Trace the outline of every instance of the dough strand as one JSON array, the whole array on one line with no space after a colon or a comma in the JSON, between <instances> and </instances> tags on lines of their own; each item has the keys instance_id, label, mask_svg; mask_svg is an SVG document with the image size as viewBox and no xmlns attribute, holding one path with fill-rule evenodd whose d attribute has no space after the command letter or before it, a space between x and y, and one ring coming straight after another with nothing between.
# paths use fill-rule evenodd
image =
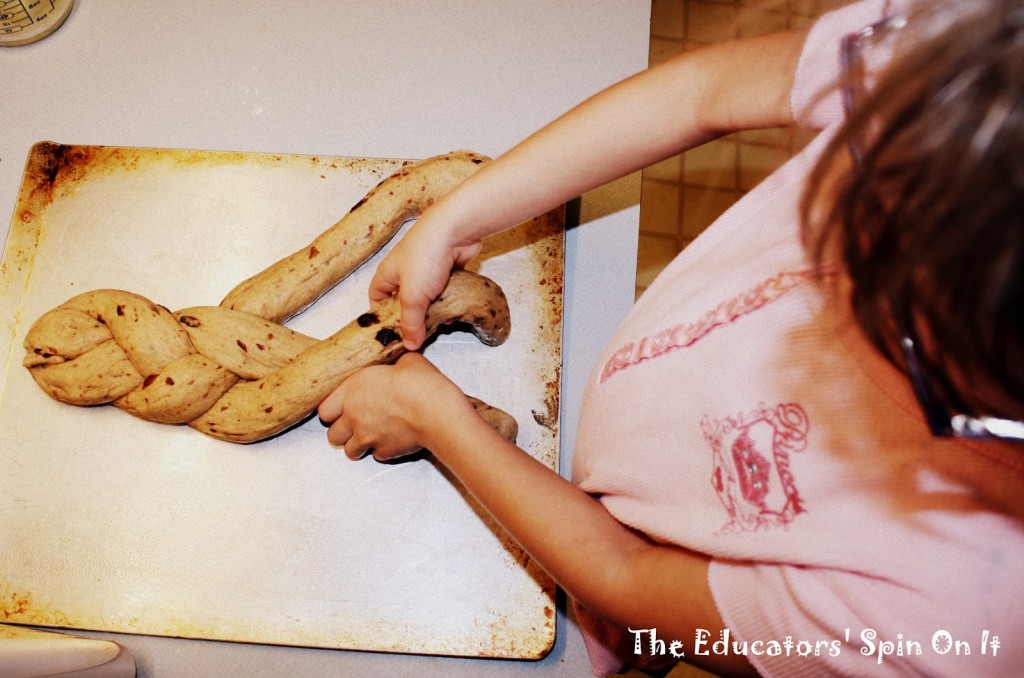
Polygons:
<instances>
[{"instance_id":1,"label":"dough strand","mask_svg":"<svg viewBox=\"0 0 1024 678\"><path fill-rule=\"evenodd\" d=\"M307 308L386 244L406 220L413 218L489 159L469 151L460 151L405 165L375 187L338 222L306 246L236 286L217 307L194 307L174 313L142 296L122 290L104 289L81 293L40 317L26 333L24 364L42 390L59 401L82 407L111 403L136 417L163 424L185 424L212 437L243 444L269 438L308 418L323 399L347 377L362 367L395 361L404 351L399 328L400 307L395 297L381 301L321 342L280 324ZM451 323L465 323L487 346L503 343L510 333L510 313L505 295L497 284L479 274L454 270L447 287L427 310L428 335ZM511 415L471 398L479 413L504 435L514 441L518 428Z\"/></svg>"}]
</instances>

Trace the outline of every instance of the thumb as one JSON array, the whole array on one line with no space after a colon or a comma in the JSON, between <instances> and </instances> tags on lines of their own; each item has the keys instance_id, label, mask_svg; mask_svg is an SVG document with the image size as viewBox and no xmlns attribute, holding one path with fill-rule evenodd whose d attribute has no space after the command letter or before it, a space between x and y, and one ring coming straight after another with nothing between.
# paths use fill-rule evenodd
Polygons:
<instances>
[{"instance_id":1,"label":"thumb","mask_svg":"<svg viewBox=\"0 0 1024 678\"><path fill-rule=\"evenodd\" d=\"M404 347L410 351L415 351L421 346L426 337L425 316L431 300L426 296L418 294L411 294L403 295L400 289L398 297L401 306L400 317L400 330Z\"/></svg>"}]
</instances>

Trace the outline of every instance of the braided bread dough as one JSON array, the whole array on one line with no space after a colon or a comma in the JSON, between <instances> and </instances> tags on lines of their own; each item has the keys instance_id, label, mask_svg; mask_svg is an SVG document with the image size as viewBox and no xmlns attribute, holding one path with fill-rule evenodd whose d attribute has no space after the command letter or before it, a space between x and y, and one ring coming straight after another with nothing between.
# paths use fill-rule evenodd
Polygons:
<instances>
[{"instance_id":1,"label":"braided bread dough","mask_svg":"<svg viewBox=\"0 0 1024 678\"><path fill-rule=\"evenodd\" d=\"M354 206L345 217L306 246L238 285L221 301L221 306L250 313L275 322L281 322L301 312L391 240L406 220L417 216L438 198L476 171L489 158L469 151L459 151L406 165L383 181Z\"/></svg>"},{"instance_id":2,"label":"braided bread dough","mask_svg":"<svg viewBox=\"0 0 1024 678\"><path fill-rule=\"evenodd\" d=\"M219 307L195 307L174 313L137 294L119 290L97 290L80 294L40 317L26 334L24 364L45 393L62 402L83 406L110 403L136 416L159 423L188 425L215 438L242 443L265 439L307 418L325 396L360 367L393 361L404 351L399 330L400 306L395 298L385 299L322 342L289 329L279 323L306 308L388 242L400 226L473 171L486 158L469 152L458 152L407 165L383 181L336 224L307 246L232 289ZM499 286L480 275L456 270L443 293L427 310L428 333L453 322L465 322L486 345L498 345L508 337L510 325L508 304ZM479 413L507 437L515 439L516 422L505 413L474 400Z\"/></svg>"}]
</instances>

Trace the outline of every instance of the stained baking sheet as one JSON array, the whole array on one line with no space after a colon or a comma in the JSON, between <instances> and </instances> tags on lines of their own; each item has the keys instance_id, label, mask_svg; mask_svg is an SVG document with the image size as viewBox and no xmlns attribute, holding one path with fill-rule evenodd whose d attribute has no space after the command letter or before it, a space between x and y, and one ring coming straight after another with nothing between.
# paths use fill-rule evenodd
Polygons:
<instances>
[{"instance_id":1,"label":"stained baking sheet","mask_svg":"<svg viewBox=\"0 0 1024 678\"><path fill-rule=\"evenodd\" d=\"M77 408L48 399L21 365L23 337L34 319L77 293L107 287L131 290L171 309L216 304L235 284L311 241L403 162L395 159L363 159L41 144L30 153L0 270L0 575L0 622L274 644L448 655L523 658L542 657L554 643L554 585L429 456L405 463L351 462L327 444L323 425L314 419L272 440L243 446L211 439L191 429L144 422L108 406ZM513 414L520 424L519 445L551 468L557 468L563 242L561 214L552 213L488 240L472 268L499 282L509 299L514 331L502 347L484 347L469 333L443 334L424 353L467 392ZM325 337L367 309L367 287L379 254L288 325L312 336Z\"/></svg>"}]
</instances>

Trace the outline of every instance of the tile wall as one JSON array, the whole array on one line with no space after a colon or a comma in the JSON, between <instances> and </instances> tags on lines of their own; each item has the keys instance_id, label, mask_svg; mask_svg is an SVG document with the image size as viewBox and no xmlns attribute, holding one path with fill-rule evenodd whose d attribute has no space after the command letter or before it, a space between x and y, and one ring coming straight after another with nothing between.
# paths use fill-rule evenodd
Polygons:
<instances>
[{"instance_id":1,"label":"tile wall","mask_svg":"<svg viewBox=\"0 0 1024 678\"><path fill-rule=\"evenodd\" d=\"M783 163L809 139L807 132L788 129L773 129L738 133L716 140L643 171L636 287L638 294L644 290L665 265L720 214L747 191ZM748 36L806 26L825 10L837 4L836 0L652 0L651 34L649 59L652 65L700 45L724 41L736 36Z\"/></svg>"}]
</instances>

